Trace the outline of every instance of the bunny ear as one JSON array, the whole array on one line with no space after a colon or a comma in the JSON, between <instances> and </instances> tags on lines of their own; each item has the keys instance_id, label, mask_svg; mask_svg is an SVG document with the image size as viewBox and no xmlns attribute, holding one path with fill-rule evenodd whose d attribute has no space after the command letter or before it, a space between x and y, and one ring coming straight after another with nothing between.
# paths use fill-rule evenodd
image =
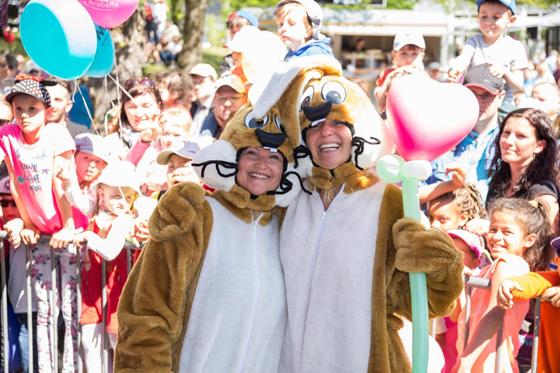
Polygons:
<instances>
[{"instance_id":1,"label":"bunny ear","mask_svg":"<svg viewBox=\"0 0 560 373\"><path fill-rule=\"evenodd\" d=\"M233 145L226 141L222 140L218 140L212 144L200 150L195 156L191 164L197 174L202 181L208 185L218 190L230 191L235 184L235 176L237 172L237 163L236 161L237 153Z\"/></svg>"},{"instance_id":2,"label":"bunny ear","mask_svg":"<svg viewBox=\"0 0 560 373\"><path fill-rule=\"evenodd\" d=\"M249 99L253 106L256 117L259 118L263 116L276 104L295 78L302 73L308 70L318 68L322 70L328 71L329 74L342 76L342 69L340 63L332 57L323 55L314 55L312 56L303 57L293 59L288 62L280 64L277 70L270 77L270 79L261 79L262 84L256 83L251 89L249 93Z\"/></svg>"}]
</instances>

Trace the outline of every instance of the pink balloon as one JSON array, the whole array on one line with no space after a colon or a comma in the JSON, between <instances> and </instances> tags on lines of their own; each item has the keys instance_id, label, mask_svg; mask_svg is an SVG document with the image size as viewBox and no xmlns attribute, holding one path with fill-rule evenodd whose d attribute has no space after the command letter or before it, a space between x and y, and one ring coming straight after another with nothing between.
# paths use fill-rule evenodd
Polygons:
<instances>
[{"instance_id":1,"label":"pink balloon","mask_svg":"<svg viewBox=\"0 0 560 373\"><path fill-rule=\"evenodd\" d=\"M95 24L99 25L106 28L113 28L118 26L125 22L135 11L138 5L138 0L79 0L80 2L86 9L92 18Z\"/></svg>"},{"instance_id":2,"label":"pink balloon","mask_svg":"<svg viewBox=\"0 0 560 373\"><path fill-rule=\"evenodd\" d=\"M401 156L407 160L433 160L454 147L472 130L478 120L479 110L478 102L474 94L467 88L459 84L447 83L440 83L422 74L412 74L396 79L393 83L388 95L386 107L389 128Z\"/></svg>"}]
</instances>

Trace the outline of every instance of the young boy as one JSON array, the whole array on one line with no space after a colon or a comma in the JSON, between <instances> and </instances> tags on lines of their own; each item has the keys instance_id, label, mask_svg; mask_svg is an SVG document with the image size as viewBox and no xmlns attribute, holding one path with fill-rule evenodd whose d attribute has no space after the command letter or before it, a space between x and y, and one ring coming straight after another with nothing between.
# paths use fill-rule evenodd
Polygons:
<instances>
[{"instance_id":1,"label":"young boy","mask_svg":"<svg viewBox=\"0 0 560 373\"><path fill-rule=\"evenodd\" d=\"M289 50L284 59L286 61L295 57L299 57L320 54L329 55L333 56L332 48L329 46L330 40L319 32L323 17L323 13L319 4L312 0L281 0L275 7L274 15L278 28L278 32L281 39Z\"/></svg>"},{"instance_id":2,"label":"young boy","mask_svg":"<svg viewBox=\"0 0 560 373\"><path fill-rule=\"evenodd\" d=\"M111 153L105 138L92 134L86 133L76 136L75 173L73 169L71 175L64 175L63 184L65 195L72 206L75 206L74 213L74 218L76 222L76 226L87 227L88 220L97 205L96 193L92 186L111 159Z\"/></svg>"},{"instance_id":3,"label":"young boy","mask_svg":"<svg viewBox=\"0 0 560 373\"><path fill-rule=\"evenodd\" d=\"M376 82L376 87L374 91L374 96L380 113L384 114L385 110L387 96L393 79L399 76L410 74L416 72L424 72L423 60L426 46L423 36L419 32L406 31L395 34L392 53L391 51L392 61L392 67L387 69L382 72Z\"/></svg>"},{"instance_id":4,"label":"young boy","mask_svg":"<svg viewBox=\"0 0 560 373\"><path fill-rule=\"evenodd\" d=\"M529 67L527 55L522 43L506 35L507 28L515 22L516 18L515 12L516 8L515 0L477 0L478 12L478 20L481 33L474 36L467 41L460 55L453 61L449 75L451 81L455 82L472 67L483 64L489 64L492 74L505 80L506 86L506 94L503 103L512 103L514 92L523 90L523 70Z\"/></svg>"},{"instance_id":5,"label":"young boy","mask_svg":"<svg viewBox=\"0 0 560 373\"><path fill-rule=\"evenodd\" d=\"M190 165L193 158L200 149L197 143L189 141L184 141L180 146L160 152L157 157L158 164L167 166L167 189L169 189L175 185L180 183L189 181L197 183L200 182L196 174ZM164 193L160 193L159 198Z\"/></svg>"}]
</instances>

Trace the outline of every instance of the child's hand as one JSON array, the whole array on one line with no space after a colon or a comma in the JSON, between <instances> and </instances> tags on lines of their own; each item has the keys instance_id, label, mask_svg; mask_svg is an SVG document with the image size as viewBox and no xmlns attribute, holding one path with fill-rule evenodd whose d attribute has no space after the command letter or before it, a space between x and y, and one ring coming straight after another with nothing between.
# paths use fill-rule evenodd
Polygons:
<instances>
[{"instance_id":1,"label":"child's hand","mask_svg":"<svg viewBox=\"0 0 560 373\"><path fill-rule=\"evenodd\" d=\"M503 65L498 63L492 63L489 67L489 72L493 75L499 78L503 78L503 76L507 73L508 69Z\"/></svg>"},{"instance_id":2,"label":"child's hand","mask_svg":"<svg viewBox=\"0 0 560 373\"><path fill-rule=\"evenodd\" d=\"M74 235L74 237L73 241L76 245L80 245L87 244L89 235L93 233L89 231L83 231Z\"/></svg>"},{"instance_id":3,"label":"child's hand","mask_svg":"<svg viewBox=\"0 0 560 373\"><path fill-rule=\"evenodd\" d=\"M458 83L460 80L463 74L461 71L450 69L448 73L448 82L453 83Z\"/></svg>"},{"instance_id":4,"label":"child's hand","mask_svg":"<svg viewBox=\"0 0 560 373\"><path fill-rule=\"evenodd\" d=\"M182 167L178 168L170 175L169 179L172 185L175 185L184 182L189 182L200 183L199 179L192 167L186 166L188 167Z\"/></svg>"},{"instance_id":5,"label":"child's hand","mask_svg":"<svg viewBox=\"0 0 560 373\"><path fill-rule=\"evenodd\" d=\"M56 250L63 250L67 248L69 244L74 242L75 233L75 229L64 228L59 231L53 234L49 243L52 248Z\"/></svg>"},{"instance_id":6,"label":"child's hand","mask_svg":"<svg viewBox=\"0 0 560 373\"><path fill-rule=\"evenodd\" d=\"M148 225L146 220L138 220L135 222L133 238L140 242L143 242L148 240L150 236L149 234L149 230Z\"/></svg>"},{"instance_id":7,"label":"child's hand","mask_svg":"<svg viewBox=\"0 0 560 373\"><path fill-rule=\"evenodd\" d=\"M445 170L446 175L451 174L451 181L453 185L456 189L461 188L465 186L466 180L466 173L464 169L458 166L452 165L446 168L446 172Z\"/></svg>"},{"instance_id":8,"label":"child's hand","mask_svg":"<svg viewBox=\"0 0 560 373\"><path fill-rule=\"evenodd\" d=\"M490 226L490 222L489 220L478 218L477 218L470 220L464 227L464 229L468 231L476 234L480 236L483 236L487 234Z\"/></svg>"},{"instance_id":9,"label":"child's hand","mask_svg":"<svg viewBox=\"0 0 560 373\"><path fill-rule=\"evenodd\" d=\"M37 243L40 236L40 232L34 228L25 228L23 229L22 229L20 234L21 240L21 242L25 245L34 245Z\"/></svg>"},{"instance_id":10,"label":"child's hand","mask_svg":"<svg viewBox=\"0 0 560 373\"><path fill-rule=\"evenodd\" d=\"M146 129L140 132L140 137L141 141L146 143L155 141L156 139L159 135L161 131L160 132L160 127L158 123L153 123L155 124Z\"/></svg>"},{"instance_id":11,"label":"child's hand","mask_svg":"<svg viewBox=\"0 0 560 373\"><path fill-rule=\"evenodd\" d=\"M12 249L17 249L21 244L21 233L24 227L24 223L22 219L17 218L11 220L4 224L4 229L7 233L7 238L11 245Z\"/></svg>"},{"instance_id":12,"label":"child's hand","mask_svg":"<svg viewBox=\"0 0 560 373\"><path fill-rule=\"evenodd\" d=\"M542 300L550 302L554 307L560 307L560 286L557 286L549 288L541 295Z\"/></svg>"},{"instance_id":13,"label":"child's hand","mask_svg":"<svg viewBox=\"0 0 560 373\"><path fill-rule=\"evenodd\" d=\"M497 304L500 309L505 310L510 310L513 306L513 291L515 290L519 291L523 291L523 288L516 282L512 280L507 279L502 282L498 290L497 297Z\"/></svg>"}]
</instances>

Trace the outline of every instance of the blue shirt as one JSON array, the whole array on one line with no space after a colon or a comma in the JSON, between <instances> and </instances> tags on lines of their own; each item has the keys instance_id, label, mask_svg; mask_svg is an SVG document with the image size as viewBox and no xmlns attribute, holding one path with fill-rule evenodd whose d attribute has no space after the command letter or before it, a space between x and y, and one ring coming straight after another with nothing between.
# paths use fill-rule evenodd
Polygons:
<instances>
[{"instance_id":1,"label":"blue shirt","mask_svg":"<svg viewBox=\"0 0 560 373\"><path fill-rule=\"evenodd\" d=\"M450 176L445 174L446 169L449 165L454 164L463 168L466 173L466 181L476 185L484 201L488 192L488 185L490 181L490 167L495 153L494 144L496 137L499 132L499 126L497 125L482 135L473 130L453 149L449 151L432 162L432 175L426 180L426 184L430 184L449 180Z\"/></svg>"},{"instance_id":2,"label":"blue shirt","mask_svg":"<svg viewBox=\"0 0 560 373\"><path fill-rule=\"evenodd\" d=\"M333 51L329 44L331 39L329 38L325 37L321 39L312 39L295 51L289 50L285 56L284 61L287 61L295 57L300 57L320 54L325 55L329 55L334 57Z\"/></svg>"}]
</instances>

